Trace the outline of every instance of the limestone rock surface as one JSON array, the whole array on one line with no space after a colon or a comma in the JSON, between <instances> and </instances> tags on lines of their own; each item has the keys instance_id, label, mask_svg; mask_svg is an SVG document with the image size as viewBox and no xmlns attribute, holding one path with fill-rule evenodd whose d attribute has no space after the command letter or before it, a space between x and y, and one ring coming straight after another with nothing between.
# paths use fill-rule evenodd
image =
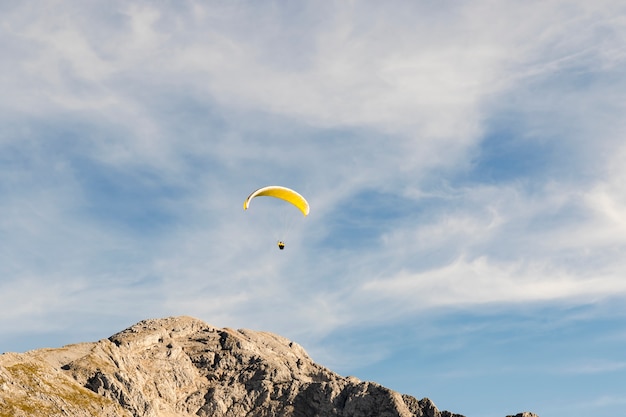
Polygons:
<instances>
[{"instance_id":1,"label":"limestone rock surface","mask_svg":"<svg viewBox=\"0 0 626 417\"><path fill-rule=\"evenodd\" d=\"M395 392L376 383L360 381L353 377L343 377L315 363L299 345L275 334L264 332L214 327L192 317L173 317L162 319L146 320L108 338L96 342L71 345L56 349L41 349L23 353L7 353L0 355L0 417L64 416L173 417L275 417L463 417L458 414L440 410L427 398L421 400Z\"/></svg>"}]
</instances>

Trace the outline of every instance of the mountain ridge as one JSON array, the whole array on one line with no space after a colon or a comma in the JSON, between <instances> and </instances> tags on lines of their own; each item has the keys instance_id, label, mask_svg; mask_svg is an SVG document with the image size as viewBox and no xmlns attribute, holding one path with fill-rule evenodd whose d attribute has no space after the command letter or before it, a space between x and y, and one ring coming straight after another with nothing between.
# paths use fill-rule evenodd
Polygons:
<instances>
[{"instance_id":1,"label":"mountain ridge","mask_svg":"<svg viewBox=\"0 0 626 417\"><path fill-rule=\"evenodd\" d=\"M267 417L271 416L298 417L334 416L339 417L464 417L459 414L439 410L429 398L420 399L398 393L374 382L361 381L354 377L343 377L314 362L300 345L276 334L245 329L217 328L191 316L144 320L106 339L54 348L37 349L23 353L5 353L0 356L0 417L53 416L185 417L190 416L209 417ZM538 417L531 413L520 413L515 417Z\"/></svg>"}]
</instances>

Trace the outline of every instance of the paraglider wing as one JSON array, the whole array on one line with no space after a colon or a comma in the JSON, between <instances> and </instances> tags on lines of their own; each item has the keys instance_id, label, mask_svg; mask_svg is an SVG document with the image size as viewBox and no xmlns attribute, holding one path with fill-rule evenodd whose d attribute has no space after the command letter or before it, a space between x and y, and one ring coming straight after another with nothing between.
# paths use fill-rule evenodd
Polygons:
<instances>
[{"instance_id":1,"label":"paraglider wing","mask_svg":"<svg viewBox=\"0 0 626 417\"><path fill-rule=\"evenodd\" d=\"M261 196L267 196L281 199L290 203L297 207L306 217L309 213L309 205L305 198L294 190L280 186L266 186L268 187L263 187L253 192L244 202L244 210L247 210L252 199Z\"/></svg>"}]
</instances>

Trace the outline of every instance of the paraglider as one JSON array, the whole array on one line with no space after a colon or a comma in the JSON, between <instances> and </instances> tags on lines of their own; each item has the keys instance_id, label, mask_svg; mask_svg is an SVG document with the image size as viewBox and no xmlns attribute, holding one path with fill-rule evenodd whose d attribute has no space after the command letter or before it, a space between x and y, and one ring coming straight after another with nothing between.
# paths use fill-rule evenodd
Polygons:
<instances>
[{"instance_id":1,"label":"paraglider","mask_svg":"<svg viewBox=\"0 0 626 417\"><path fill-rule=\"evenodd\" d=\"M272 197L283 200L293 205L306 217L309 213L309 204L305 198L294 190L280 186L267 186L258 189L249 195L244 202L243 206L246 211L249 207L251 202L254 198L263 196ZM279 249L282 250L285 248L285 244L283 240L279 240L277 243Z\"/></svg>"},{"instance_id":2,"label":"paraglider","mask_svg":"<svg viewBox=\"0 0 626 417\"><path fill-rule=\"evenodd\" d=\"M244 202L244 210L248 210L251 200L260 196L269 196L284 200L294 205L306 216L309 214L309 205L305 198L294 190L280 186L267 186L258 189L249 195L247 199Z\"/></svg>"}]
</instances>

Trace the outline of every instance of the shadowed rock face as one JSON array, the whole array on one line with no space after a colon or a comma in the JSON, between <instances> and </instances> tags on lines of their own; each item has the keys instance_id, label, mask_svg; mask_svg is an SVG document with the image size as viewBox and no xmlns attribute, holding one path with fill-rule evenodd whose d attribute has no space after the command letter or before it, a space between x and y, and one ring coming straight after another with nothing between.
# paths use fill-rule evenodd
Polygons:
<instances>
[{"instance_id":1,"label":"shadowed rock face","mask_svg":"<svg viewBox=\"0 0 626 417\"><path fill-rule=\"evenodd\" d=\"M315 363L299 345L274 334L247 330L219 329L191 317L176 317L143 321L109 338L97 342L71 345L56 349L41 349L21 354L7 353L0 356L0 417L39 416L101 416L168 417L172 416L257 417L283 416L288 417L362 417L463 417L446 411L440 412L428 398L418 400L410 396L400 394L375 383L360 381L352 377L342 377Z\"/></svg>"}]
</instances>

